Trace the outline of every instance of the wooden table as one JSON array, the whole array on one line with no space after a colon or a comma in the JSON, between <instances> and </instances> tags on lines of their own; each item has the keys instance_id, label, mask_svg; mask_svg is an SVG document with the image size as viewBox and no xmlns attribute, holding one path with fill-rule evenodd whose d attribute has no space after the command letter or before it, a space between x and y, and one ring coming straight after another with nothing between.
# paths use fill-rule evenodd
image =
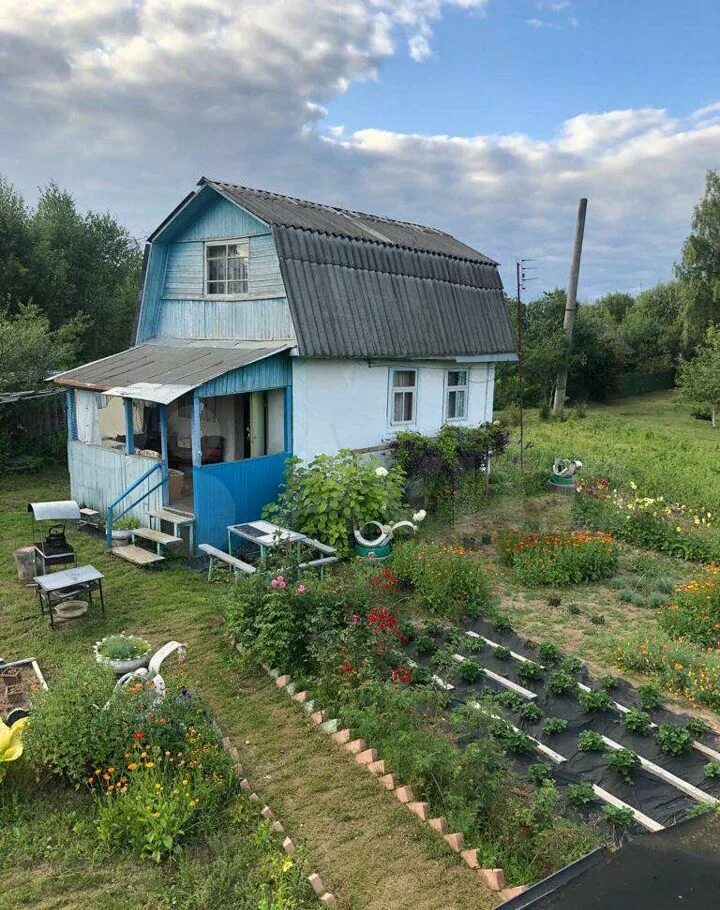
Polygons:
<instances>
[{"instance_id":1,"label":"wooden table","mask_svg":"<svg viewBox=\"0 0 720 910\"><path fill-rule=\"evenodd\" d=\"M92 592L98 589L102 613L105 614L104 600L102 586L103 574L90 564L74 568L34 577L42 616L48 608L51 628L54 627L53 607L67 600L87 598L90 606L92 606Z\"/></svg>"},{"instance_id":2,"label":"wooden table","mask_svg":"<svg viewBox=\"0 0 720 910\"><path fill-rule=\"evenodd\" d=\"M251 522L227 526L228 538L228 553L232 555L232 536L234 535L245 541L253 543L260 548L261 559L264 559L268 550L282 543L300 543L307 540L305 535L264 520L260 520Z\"/></svg>"}]
</instances>

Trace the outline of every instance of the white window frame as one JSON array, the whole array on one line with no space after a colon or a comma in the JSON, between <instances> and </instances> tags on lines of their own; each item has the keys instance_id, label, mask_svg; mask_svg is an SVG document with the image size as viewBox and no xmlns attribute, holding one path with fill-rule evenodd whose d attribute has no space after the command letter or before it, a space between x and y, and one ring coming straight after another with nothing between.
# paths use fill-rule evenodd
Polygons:
<instances>
[{"instance_id":1,"label":"white window frame","mask_svg":"<svg viewBox=\"0 0 720 910\"><path fill-rule=\"evenodd\" d=\"M209 300L231 300L246 299L250 296L251 278L251 247L250 236L231 239L217 239L204 241L203 250L203 298ZM247 246L247 291L238 293L224 294L211 294L209 291L208 248L216 246L223 246L227 247L234 244ZM227 263L227 252L225 259Z\"/></svg>"},{"instance_id":2,"label":"white window frame","mask_svg":"<svg viewBox=\"0 0 720 910\"><path fill-rule=\"evenodd\" d=\"M470 377L470 369L458 366L457 368L447 368L445 375L445 398L444 417L446 422L451 423L460 423L468 421L469 407ZM450 392L464 391L465 411L462 416L450 416ZM450 373L464 372L466 376L466 380L465 384L455 385L450 385Z\"/></svg>"},{"instance_id":3,"label":"white window frame","mask_svg":"<svg viewBox=\"0 0 720 910\"><path fill-rule=\"evenodd\" d=\"M417 421L418 398L419 382L419 370L415 367L408 367L401 366L389 368L389 375L388 423L392 427L403 427L415 425ZM409 420L397 421L394 419L395 409L395 397L396 393L412 393L412 418ZM395 386L395 374L398 372L410 372L414 374L414 385L410 386Z\"/></svg>"}]
</instances>

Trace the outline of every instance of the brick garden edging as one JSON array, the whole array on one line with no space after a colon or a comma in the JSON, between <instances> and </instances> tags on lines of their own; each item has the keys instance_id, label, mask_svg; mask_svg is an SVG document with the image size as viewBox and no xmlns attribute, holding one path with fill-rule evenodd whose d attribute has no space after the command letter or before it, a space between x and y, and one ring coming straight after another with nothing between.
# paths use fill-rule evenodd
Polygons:
<instances>
[{"instance_id":1,"label":"brick garden edging","mask_svg":"<svg viewBox=\"0 0 720 910\"><path fill-rule=\"evenodd\" d=\"M318 898L321 905L327 907L333 907L337 905L336 896L325 888L321 878L317 873L311 873L308 877L309 884ZM233 745L229 737L222 735L222 746L232 760L235 771L240 777L244 774L237 748ZM271 823L272 830L279 834L284 834L285 830L281 822L275 818L274 811L264 803L260 813L261 817ZM241 789L247 793L251 801L261 805L262 801L251 785L247 778L242 778L240 783ZM282 846L286 853L291 854L295 853L296 847L290 836L286 836L282 842Z\"/></svg>"},{"instance_id":2,"label":"brick garden edging","mask_svg":"<svg viewBox=\"0 0 720 910\"><path fill-rule=\"evenodd\" d=\"M331 741L355 757L356 762L374 776L386 790L392 791L397 800L421 821L427 823L431 830L443 838L448 847L462 859L469 868L475 870L487 888L497 893L503 903L528 890L526 885L508 887L503 869L488 869L479 867L476 849L465 849L463 833L448 833L448 823L444 816L430 818L430 803L416 800L411 788L398 782L394 774L387 771L384 760L378 758L376 750L368 745L364 739L353 739L351 729L341 728L338 719L327 717L325 710L319 708L306 691L299 691L289 675L262 663L263 669L274 679L278 688L283 690L305 711L314 727L330 737ZM320 897L320 892L312 881L316 876L310 876L311 884ZM334 895L326 895L334 899Z\"/></svg>"}]
</instances>

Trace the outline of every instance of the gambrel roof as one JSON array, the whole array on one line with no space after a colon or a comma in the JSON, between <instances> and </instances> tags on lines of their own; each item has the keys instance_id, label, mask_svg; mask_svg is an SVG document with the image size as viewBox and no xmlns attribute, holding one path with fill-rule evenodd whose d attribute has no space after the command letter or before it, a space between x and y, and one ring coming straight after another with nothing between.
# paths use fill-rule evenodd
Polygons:
<instances>
[{"instance_id":1,"label":"gambrel roof","mask_svg":"<svg viewBox=\"0 0 720 910\"><path fill-rule=\"evenodd\" d=\"M441 230L203 178L196 195L210 188L267 224L272 231L301 356L363 358L478 357L485 359L515 359L516 343L505 304L502 283L496 262ZM193 201L189 196L150 237L151 241L163 232L178 212Z\"/></svg>"}]
</instances>

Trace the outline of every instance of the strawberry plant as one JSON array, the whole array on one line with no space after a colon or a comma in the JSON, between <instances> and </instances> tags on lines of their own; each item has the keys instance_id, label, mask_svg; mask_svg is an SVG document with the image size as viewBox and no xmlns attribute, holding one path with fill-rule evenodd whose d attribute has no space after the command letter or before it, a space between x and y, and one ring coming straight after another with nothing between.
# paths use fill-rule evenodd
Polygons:
<instances>
[{"instance_id":1,"label":"strawberry plant","mask_svg":"<svg viewBox=\"0 0 720 910\"><path fill-rule=\"evenodd\" d=\"M627 784L634 784L634 777L635 773L641 766L641 762L639 757L636 753L629 749L621 748L620 750L608 752L606 756L606 761L608 765L620 774Z\"/></svg>"},{"instance_id":2,"label":"strawberry plant","mask_svg":"<svg viewBox=\"0 0 720 910\"><path fill-rule=\"evenodd\" d=\"M639 735L646 735L651 725L651 719L648 713L639 709L631 709L623 716L623 721L625 726L629 731Z\"/></svg>"},{"instance_id":3,"label":"strawberry plant","mask_svg":"<svg viewBox=\"0 0 720 910\"><path fill-rule=\"evenodd\" d=\"M538 664L532 661L526 661L520 663L516 671L517 675L521 680L530 682L536 680L542 676L542 667Z\"/></svg>"},{"instance_id":4,"label":"strawberry plant","mask_svg":"<svg viewBox=\"0 0 720 910\"><path fill-rule=\"evenodd\" d=\"M578 739L578 747L579 751L605 751L606 746L601 735L593 731L588 730L580 732Z\"/></svg>"},{"instance_id":5,"label":"strawberry plant","mask_svg":"<svg viewBox=\"0 0 720 910\"><path fill-rule=\"evenodd\" d=\"M546 718L543 728L543 732L548 735L555 735L564 731L568 727L568 722L564 718L554 717Z\"/></svg>"},{"instance_id":6,"label":"strawberry plant","mask_svg":"<svg viewBox=\"0 0 720 910\"><path fill-rule=\"evenodd\" d=\"M602 690L593 690L588 692L582 691L579 693L578 700L583 710L589 713L597 713L607 711L612 707L612 700L608 694Z\"/></svg>"},{"instance_id":7,"label":"strawberry plant","mask_svg":"<svg viewBox=\"0 0 720 910\"><path fill-rule=\"evenodd\" d=\"M671 755L678 755L692 750L692 736L686 729L672 724L664 724L659 726L656 732L655 737L656 742L661 751Z\"/></svg>"},{"instance_id":8,"label":"strawberry plant","mask_svg":"<svg viewBox=\"0 0 720 910\"><path fill-rule=\"evenodd\" d=\"M576 784L569 784L567 788L567 798L569 803L577 808L581 808L587 806L595 800L595 795L593 787L590 783L585 782L581 782Z\"/></svg>"}]
</instances>

